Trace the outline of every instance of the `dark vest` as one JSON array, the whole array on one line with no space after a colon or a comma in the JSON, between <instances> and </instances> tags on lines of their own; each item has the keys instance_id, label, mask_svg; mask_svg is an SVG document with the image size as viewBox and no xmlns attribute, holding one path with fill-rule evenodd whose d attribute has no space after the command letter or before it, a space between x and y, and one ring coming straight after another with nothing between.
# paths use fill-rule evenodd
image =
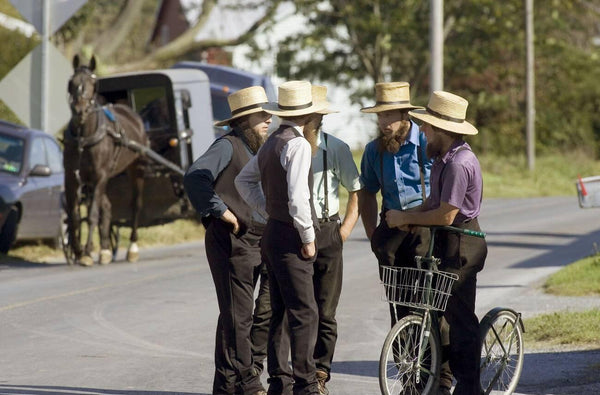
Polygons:
<instances>
[{"instance_id":1,"label":"dark vest","mask_svg":"<svg viewBox=\"0 0 600 395\"><path fill-rule=\"evenodd\" d=\"M266 200L266 210L270 218L287 223L293 224L293 220L289 213L288 185L286 176L287 174L280 161L281 154L285 145L292 139L298 137L305 138L292 127L287 125L283 125L270 136L262 147L258 154L258 162L261 175L261 184ZM308 181L311 192L311 209L313 222L318 228L318 223L315 223L315 217L312 200L313 172L309 171ZM302 182L302 180L296 180L296 182Z\"/></svg>"},{"instance_id":2,"label":"dark vest","mask_svg":"<svg viewBox=\"0 0 600 395\"><path fill-rule=\"evenodd\" d=\"M231 160L227 166L219 175L214 185L214 190L227 206L235 215L242 224L244 228L255 233L262 233L263 224L259 224L253 221L253 210L244 200L239 194L234 184L234 180L246 163L250 160L251 156L242 139L233 132L226 135L222 138L226 139L233 145L233 152Z\"/></svg>"}]
</instances>

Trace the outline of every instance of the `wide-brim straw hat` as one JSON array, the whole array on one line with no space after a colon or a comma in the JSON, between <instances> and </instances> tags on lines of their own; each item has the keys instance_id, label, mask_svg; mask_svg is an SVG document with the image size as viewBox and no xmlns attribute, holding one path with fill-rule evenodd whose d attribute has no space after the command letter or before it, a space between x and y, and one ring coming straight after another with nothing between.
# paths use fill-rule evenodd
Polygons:
<instances>
[{"instance_id":1,"label":"wide-brim straw hat","mask_svg":"<svg viewBox=\"0 0 600 395\"><path fill-rule=\"evenodd\" d=\"M459 134L468 135L474 135L478 134L477 128L473 125L466 121L466 112L468 105L468 101L460 96L444 91L434 91L430 97L427 108L410 111L409 115L419 120L444 130Z\"/></svg>"},{"instance_id":2,"label":"wide-brim straw hat","mask_svg":"<svg viewBox=\"0 0 600 395\"><path fill-rule=\"evenodd\" d=\"M327 100L327 87L319 85L312 85L312 94L313 102L318 103L323 103L327 106L322 110L316 113L324 115L335 113L339 113L339 111L330 108L331 104Z\"/></svg>"},{"instance_id":3,"label":"wide-brim straw hat","mask_svg":"<svg viewBox=\"0 0 600 395\"><path fill-rule=\"evenodd\" d=\"M229 124L236 119L250 114L264 111L262 107L269 102L264 88L260 86L252 86L241 89L231 94L227 98L232 116L227 119L215 122L214 123L215 126L224 126Z\"/></svg>"},{"instance_id":4,"label":"wide-brim straw hat","mask_svg":"<svg viewBox=\"0 0 600 395\"><path fill-rule=\"evenodd\" d=\"M288 81L280 85L278 89L278 103L269 103L263 106L263 110L270 114L285 117L291 117L305 115L318 112L324 109L328 105L322 102L314 102L312 96L312 91L310 82L306 81Z\"/></svg>"},{"instance_id":5,"label":"wide-brim straw hat","mask_svg":"<svg viewBox=\"0 0 600 395\"><path fill-rule=\"evenodd\" d=\"M410 103L410 84L407 82L380 82L375 85L376 98L376 102L375 106L362 108L360 111L366 113L375 113L399 109L407 109L409 110L423 108L423 107L414 105Z\"/></svg>"}]
</instances>

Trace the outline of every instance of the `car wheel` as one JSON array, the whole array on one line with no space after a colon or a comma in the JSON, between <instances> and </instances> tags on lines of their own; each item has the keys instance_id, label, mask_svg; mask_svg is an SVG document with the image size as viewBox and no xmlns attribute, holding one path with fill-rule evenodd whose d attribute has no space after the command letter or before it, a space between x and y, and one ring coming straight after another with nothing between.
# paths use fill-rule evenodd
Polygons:
<instances>
[{"instance_id":1,"label":"car wheel","mask_svg":"<svg viewBox=\"0 0 600 395\"><path fill-rule=\"evenodd\" d=\"M17 233L18 221L18 217L19 217L17 209L13 207L8 211L7 218L0 232L0 253L7 254L9 250L16 238Z\"/></svg>"}]
</instances>

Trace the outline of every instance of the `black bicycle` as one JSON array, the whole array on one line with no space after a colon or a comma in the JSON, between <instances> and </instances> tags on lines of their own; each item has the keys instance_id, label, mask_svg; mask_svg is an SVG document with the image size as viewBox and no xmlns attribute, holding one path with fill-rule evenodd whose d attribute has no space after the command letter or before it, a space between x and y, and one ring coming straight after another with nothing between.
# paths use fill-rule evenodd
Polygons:
<instances>
[{"instance_id":1,"label":"black bicycle","mask_svg":"<svg viewBox=\"0 0 600 395\"><path fill-rule=\"evenodd\" d=\"M383 267L382 280L386 300L391 303L409 307L412 312L398 321L388 333L382 349L379 366L379 381L382 394L437 394L442 358L439 318L446 308L453 284L459 278L456 274L437 270L440 259L433 257L433 248L437 231L442 230L483 238L485 233L449 226L432 226L429 248L426 256L415 256L416 267ZM495 393L511 394L516 389L523 366L523 335L524 329L520 313L508 308L497 307L489 311L480 322L481 340L481 391L486 394Z\"/></svg>"}]
</instances>

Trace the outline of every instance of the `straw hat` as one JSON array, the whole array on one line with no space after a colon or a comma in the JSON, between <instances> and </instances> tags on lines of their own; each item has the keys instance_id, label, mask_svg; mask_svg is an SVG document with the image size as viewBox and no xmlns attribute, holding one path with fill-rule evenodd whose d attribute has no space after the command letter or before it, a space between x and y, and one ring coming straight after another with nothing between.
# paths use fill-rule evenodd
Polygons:
<instances>
[{"instance_id":1,"label":"straw hat","mask_svg":"<svg viewBox=\"0 0 600 395\"><path fill-rule=\"evenodd\" d=\"M468 135L476 135L478 132L477 128L465 120L468 101L461 97L451 93L443 91L434 91L430 97L429 102L426 109L420 109L409 112L409 115L417 119L434 126L454 133Z\"/></svg>"},{"instance_id":2,"label":"straw hat","mask_svg":"<svg viewBox=\"0 0 600 395\"><path fill-rule=\"evenodd\" d=\"M313 102L318 103L325 103L327 107L321 111L317 111L318 114L322 114L324 115L334 113L339 113L339 111L330 109L329 107L331 104L327 100L326 95L327 97L327 87L319 85L312 85L312 92Z\"/></svg>"},{"instance_id":3,"label":"straw hat","mask_svg":"<svg viewBox=\"0 0 600 395\"><path fill-rule=\"evenodd\" d=\"M314 113L322 110L327 107L327 104L322 102L319 103L313 102L310 82L306 81L288 81L279 86L278 91L278 103L269 103L263 106L263 110L271 114L283 117L288 117L299 116Z\"/></svg>"},{"instance_id":4,"label":"straw hat","mask_svg":"<svg viewBox=\"0 0 600 395\"><path fill-rule=\"evenodd\" d=\"M375 113L397 109L417 109L423 107L411 105L410 100L410 84L407 82L381 82L375 84L376 102L375 106L363 108L359 111L367 113Z\"/></svg>"},{"instance_id":5,"label":"straw hat","mask_svg":"<svg viewBox=\"0 0 600 395\"><path fill-rule=\"evenodd\" d=\"M213 126L223 126L227 125L232 121L243 116L263 111L262 106L268 102L267 96L263 87L259 86L253 86L241 89L233 93L227 97L228 103L231 110L232 117L224 120L215 122Z\"/></svg>"}]
</instances>

